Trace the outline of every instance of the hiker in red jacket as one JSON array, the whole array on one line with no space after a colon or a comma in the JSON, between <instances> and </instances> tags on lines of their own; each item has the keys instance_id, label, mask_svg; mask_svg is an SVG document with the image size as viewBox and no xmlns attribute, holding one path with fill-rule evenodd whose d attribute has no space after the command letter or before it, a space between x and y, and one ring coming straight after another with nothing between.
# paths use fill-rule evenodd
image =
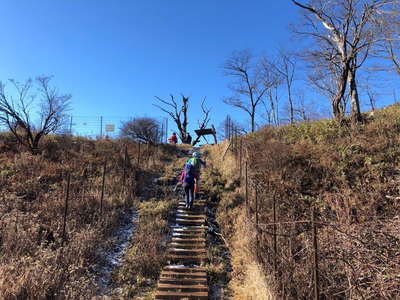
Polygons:
<instances>
[{"instance_id":1,"label":"hiker in red jacket","mask_svg":"<svg viewBox=\"0 0 400 300\"><path fill-rule=\"evenodd\" d=\"M173 144L177 144L178 141L176 133L174 132L168 139L169 143Z\"/></svg>"}]
</instances>

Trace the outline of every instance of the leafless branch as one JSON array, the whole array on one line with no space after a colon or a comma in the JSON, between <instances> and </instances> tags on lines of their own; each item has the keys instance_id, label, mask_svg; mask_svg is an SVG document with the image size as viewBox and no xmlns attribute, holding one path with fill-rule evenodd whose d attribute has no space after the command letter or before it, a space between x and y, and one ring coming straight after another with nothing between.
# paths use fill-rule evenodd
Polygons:
<instances>
[{"instance_id":1,"label":"leafless branch","mask_svg":"<svg viewBox=\"0 0 400 300\"><path fill-rule=\"evenodd\" d=\"M24 83L20 83L14 80L10 80L16 94L16 98L7 94L5 90L5 84L0 82L0 123L6 125L20 143L28 147L31 152L35 154L39 153L39 143L42 137L51 133L57 132L65 122L66 113L69 108L70 95L59 94L58 90L50 86L51 77L47 76L40 76L35 81L38 88L38 94L32 94L31 90L33 86L33 81L29 79ZM31 110L35 107L39 109L39 122L33 122L34 117ZM39 98L38 102L35 100Z\"/></svg>"}]
</instances>

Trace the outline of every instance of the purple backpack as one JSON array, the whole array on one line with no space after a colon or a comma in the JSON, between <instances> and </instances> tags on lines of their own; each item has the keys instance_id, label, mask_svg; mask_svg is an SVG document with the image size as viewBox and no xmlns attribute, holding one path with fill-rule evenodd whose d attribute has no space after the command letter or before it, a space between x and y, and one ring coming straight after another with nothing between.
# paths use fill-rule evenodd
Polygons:
<instances>
[{"instance_id":1,"label":"purple backpack","mask_svg":"<svg viewBox=\"0 0 400 300\"><path fill-rule=\"evenodd\" d=\"M184 182L188 184L192 184L194 183L195 175L195 168L192 164L188 163L186 163L184 167L185 175Z\"/></svg>"}]
</instances>

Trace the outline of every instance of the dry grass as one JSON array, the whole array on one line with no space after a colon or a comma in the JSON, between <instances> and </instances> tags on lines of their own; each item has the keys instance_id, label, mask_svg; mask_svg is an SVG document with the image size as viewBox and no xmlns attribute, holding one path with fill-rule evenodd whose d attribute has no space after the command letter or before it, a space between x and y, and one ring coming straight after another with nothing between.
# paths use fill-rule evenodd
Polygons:
<instances>
[{"instance_id":1,"label":"dry grass","mask_svg":"<svg viewBox=\"0 0 400 300\"><path fill-rule=\"evenodd\" d=\"M170 200L158 200L155 199L139 204L139 222L130 248L125 255L125 259L124 263L116 272L114 279L114 285L120 287L121 291L118 297L131 298L152 291L155 285L162 267L165 263L166 247L166 237L168 233L168 220L171 216L175 202Z\"/></svg>"},{"instance_id":2,"label":"dry grass","mask_svg":"<svg viewBox=\"0 0 400 300\"><path fill-rule=\"evenodd\" d=\"M169 235L169 223L174 215L174 209L177 205L177 195L172 193L173 186L178 180L181 169L187 158L187 154L191 147L187 145L178 145L174 147L167 146L170 152L163 154L167 156L163 164L159 166L157 175L153 177L148 186L149 188L141 197L144 201L138 204L139 221L135 231L135 235L128 250L125 255L123 265L114 272L113 285L119 288L115 296L125 299L154 299L154 294L158 278L162 268L166 263L166 246Z\"/></svg>"},{"instance_id":3,"label":"dry grass","mask_svg":"<svg viewBox=\"0 0 400 300\"><path fill-rule=\"evenodd\" d=\"M150 174L162 166L165 160L170 160L175 150L171 147L141 149L140 166L136 166L138 153L138 145L128 143L128 152L130 159L124 176L124 159L125 141L99 140L95 141L65 136L48 136L43 142L41 155L32 156L21 149L9 134L4 133L0 134L0 186L2 191L0 201L0 299L43 299L47 298L72 299L88 299L97 293L95 268L102 263L99 248L108 248L107 237L118 227L125 211L133 205L136 196L146 184ZM62 247L62 235L66 177L66 173L71 173L71 184L68 214L66 241ZM107 157L107 169L103 215L99 214L103 164ZM125 178L126 185L122 184Z\"/></svg>"},{"instance_id":4,"label":"dry grass","mask_svg":"<svg viewBox=\"0 0 400 300\"><path fill-rule=\"evenodd\" d=\"M217 157L218 161L213 161L214 168L207 169L204 175L204 187L213 200L220 201L216 213L216 220L222 230L227 241L230 252L230 262L232 270L228 276L231 280L228 287L232 294L233 299L275 299L273 291L273 283L264 273L261 264L257 262L254 251L254 247L255 235L252 227L245 216L245 212L243 209L244 198L241 194L234 191L237 186L237 181L232 173L226 180L217 170L216 165L221 164L221 156L215 155L216 152L227 148L222 146L218 149L216 146L212 148L208 148L209 153L207 158ZM233 170L234 168L225 165L225 172L231 168Z\"/></svg>"},{"instance_id":5,"label":"dry grass","mask_svg":"<svg viewBox=\"0 0 400 300\"><path fill-rule=\"evenodd\" d=\"M233 279L230 284L231 289L234 291L234 299L270 300L275 299L271 285L271 279L264 274L262 266L257 261L252 247L255 239L255 234L242 210L235 219L234 228L234 233L231 239L230 247L232 255Z\"/></svg>"},{"instance_id":6,"label":"dry grass","mask_svg":"<svg viewBox=\"0 0 400 300\"><path fill-rule=\"evenodd\" d=\"M328 120L283 127L275 129L267 128L245 138L245 151L249 166L249 219L243 222L242 217L245 207L243 197L244 189L236 186L238 156L228 153L224 161L220 159L226 146L214 147L208 149L216 167L211 176L217 185L210 184L216 198L220 200L219 222L231 245L235 291L239 296L240 290L249 290L249 283L263 282L280 297L289 299L310 298L313 292L313 251L310 218L311 207L316 206L318 225L320 288L322 297L329 299L393 299L399 297L400 281L398 277L400 252L398 246L400 239L399 205L400 191L398 187L400 170L400 105L396 105L377 112L362 125L356 128L340 127ZM277 224L277 273L269 278L266 274L274 274L273 229L273 204L274 198L276 203ZM258 188L259 255L254 254L257 247L254 236L257 231L255 224L256 205L254 188ZM245 270L253 264L257 266L252 272ZM250 281L245 279L247 273L253 274ZM235 189L238 193L226 193Z\"/></svg>"}]
</instances>

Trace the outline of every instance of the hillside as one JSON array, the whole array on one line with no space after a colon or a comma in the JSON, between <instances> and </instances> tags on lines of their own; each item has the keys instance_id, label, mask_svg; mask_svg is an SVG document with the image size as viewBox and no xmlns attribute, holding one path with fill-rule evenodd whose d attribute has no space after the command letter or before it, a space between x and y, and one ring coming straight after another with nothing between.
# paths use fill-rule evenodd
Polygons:
<instances>
[{"instance_id":1,"label":"hillside","mask_svg":"<svg viewBox=\"0 0 400 300\"><path fill-rule=\"evenodd\" d=\"M354 129L348 126L339 127L333 121L325 120L275 128L265 128L255 133L231 141L227 152L229 141L206 149L213 166L206 171L206 186L218 206L217 218L231 251L233 272L230 286L236 299L276 299L312 299L317 292L321 299L394 299L400 297L400 280L398 275L400 262L399 178L400 162L400 105L397 104L366 115L366 123ZM312 222L313 208L315 212L315 227ZM248 174L246 182L246 162Z\"/></svg>"},{"instance_id":2,"label":"hillside","mask_svg":"<svg viewBox=\"0 0 400 300\"><path fill-rule=\"evenodd\" d=\"M320 299L393 299L399 297L400 233L399 204L400 104L366 115L365 123L355 128L339 126L330 119L275 128L266 127L254 133L228 140L218 145L203 146L201 151L208 165L203 171L200 189L207 202L207 262L204 266L213 299L311 299L317 294ZM2 194L0 205L0 299L40 299L44 298L81 299L107 295L128 299L152 299L163 267L167 261L166 247L171 236L170 227L180 196L171 192L191 147L162 145L149 147L121 140L91 140L66 136L47 136L41 146L43 150L40 155L31 155L18 146L10 135L0 134L0 183ZM132 222L134 227L128 230L133 239L124 242L126 249L118 267L110 269L107 260L115 245L114 234ZM111 270L104 276L104 268Z\"/></svg>"},{"instance_id":3,"label":"hillside","mask_svg":"<svg viewBox=\"0 0 400 300\"><path fill-rule=\"evenodd\" d=\"M164 192L160 188L149 190L147 188L155 177L159 175L165 165L174 160L177 150L167 145L149 147L121 140L91 140L66 136L47 136L41 146L43 152L39 155L32 155L18 145L12 136L3 132L0 136L0 185L1 189L0 210L0 299L89 299L93 296L105 294L110 287L112 264L117 257L111 252L121 243L117 236L122 229L131 234L137 212L147 205L141 203L142 199L153 199ZM165 203L159 203L157 207L152 207L154 218L168 217L164 213L161 217L157 212L158 207L169 206ZM141 233L141 221L138 221L136 232ZM141 263L145 265L146 261L139 250L138 255L142 255ZM154 220L149 216L148 221Z\"/></svg>"}]
</instances>

